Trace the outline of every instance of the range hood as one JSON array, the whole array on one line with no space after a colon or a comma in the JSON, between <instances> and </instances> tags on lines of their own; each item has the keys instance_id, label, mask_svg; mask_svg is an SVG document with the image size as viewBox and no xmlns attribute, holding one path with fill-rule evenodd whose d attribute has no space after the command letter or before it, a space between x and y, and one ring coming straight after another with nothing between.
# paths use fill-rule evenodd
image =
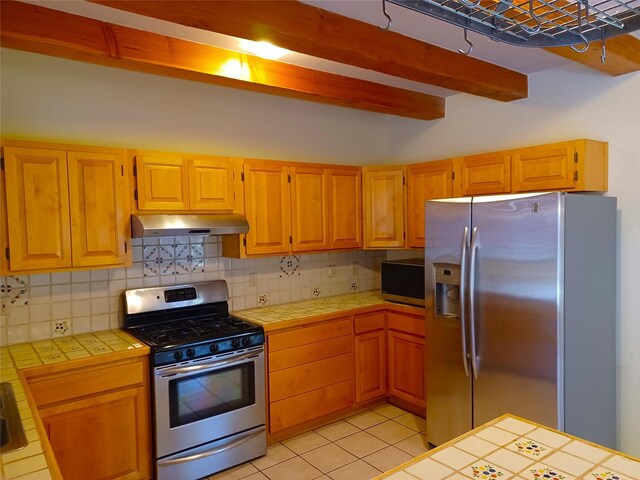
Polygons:
<instances>
[{"instance_id":1,"label":"range hood","mask_svg":"<svg viewBox=\"0 0 640 480\"><path fill-rule=\"evenodd\" d=\"M239 214L212 214L208 215L198 214L187 214L165 215L148 214L144 215L131 215L132 238L153 237L163 237L197 235L219 235L248 233L249 225L245 217Z\"/></svg>"}]
</instances>

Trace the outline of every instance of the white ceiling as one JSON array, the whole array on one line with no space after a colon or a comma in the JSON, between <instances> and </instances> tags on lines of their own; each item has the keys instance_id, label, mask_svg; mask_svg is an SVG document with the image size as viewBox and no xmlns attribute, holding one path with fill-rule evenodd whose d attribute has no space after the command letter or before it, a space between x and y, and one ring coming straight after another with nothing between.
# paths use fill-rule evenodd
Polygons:
<instances>
[{"instance_id":1,"label":"white ceiling","mask_svg":"<svg viewBox=\"0 0 640 480\"><path fill-rule=\"evenodd\" d=\"M72 0L25 0L31 3L109 22L233 50L242 50L239 46L240 39L137 15L84 1ZM566 59L537 48L516 47L490 40L483 36L470 32L469 37L473 44L471 56L524 73L529 74L568 63ZM387 11L392 18L390 30L454 51L467 48L462 29L402 7L387 2ZM280 61L358 78L440 96L449 96L457 92L334 62L292 52L280 57ZM388 23L382 13L382 0L305 0L304 2L333 12L379 26L384 26Z\"/></svg>"}]
</instances>

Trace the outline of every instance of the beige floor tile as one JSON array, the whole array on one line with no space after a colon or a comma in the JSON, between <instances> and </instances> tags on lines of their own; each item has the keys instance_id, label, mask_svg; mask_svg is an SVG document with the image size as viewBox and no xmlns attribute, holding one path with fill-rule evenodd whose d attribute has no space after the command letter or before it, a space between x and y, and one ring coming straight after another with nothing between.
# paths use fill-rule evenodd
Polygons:
<instances>
[{"instance_id":1,"label":"beige floor tile","mask_svg":"<svg viewBox=\"0 0 640 480\"><path fill-rule=\"evenodd\" d=\"M251 462L257 469L262 470L296 456L296 454L281 443L276 443L268 446L266 455L256 459Z\"/></svg>"},{"instance_id":2,"label":"beige floor tile","mask_svg":"<svg viewBox=\"0 0 640 480\"><path fill-rule=\"evenodd\" d=\"M364 457L374 452L382 449L388 446L388 444L368 433L362 431L334 442L339 446L360 458Z\"/></svg>"},{"instance_id":3,"label":"beige floor tile","mask_svg":"<svg viewBox=\"0 0 640 480\"><path fill-rule=\"evenodd\" d=\"M322 472L327 473L353 462L357 460L355 456L333 443L329 444L310 451L300 456L306 461Z\"/></svg>"},{"instance_id":4,"label":"beige floor tile","mask_svg":"<svg viewBox=\"0 0 640 480\"><path fill-rule=\"evenodd\" d=\"M347 417L346 421L352 424L361 429L365 429L370 427L381 423L387 421L387 417L379 414L372 411L367 411L348 418Z\"/></svg>"},{"instance_id":5,"label":"beige floor tile","mask_svg":"<svg viewBox=\"0 0 640 480\"><path fill-rule=\"evenodd\" d=\"M399 423L417 432L424 432L426 429L426 423L425 419L419 417L411 413L406 413L397 417L393 418L394 421Z\"/></svg>"},{"instance_id":6,"label":"beige floor tile","mask_svg":"<svg viewBox=\"0 0 640 480\"><path fill-rule=\"evenodd\" d=\"M240 465L223 471L214 475L208 477L208 480L237 480L244 479L249 476L254 474L259 473L258 469L251 464L247 462Z\"/></svg>"},{"instance_id":7,"label":"beige floor tile","mask_svg":"<svg viewBox=\"0 0 640 480\"><path fill-rule=\"evenodd\" d=\"M414 458L405 452L393 446L385 448L363 458L363 460L383 472L396 467Z\"/></svg>"},{"instance_id":8,"label":"beige floor tile","mask_svg":"<svg viewBox=\"0 0 640 480\"><path fill-rule=\"evenodd\" d=\"M388 444L394 444L415 434L415 431L409 428L399 424L392 420L388 420L388 421L369 428L365 431L375 436Z\"/></svg>"},{"instance_id":9,"label":"beige floor tile","mask_svg":"<svg viewBox=\"0 0 640 480\"><path fill-rule=\"evenodd\" d=\"M313 431L310 431L280 442L289 449L298 454L302 454L306 452L327 444L330 442L326 438Z\"/></svg>"},{"instance_id":10,"label":"beige floor tile","mask_svg":"<svg viewBox=\"0 0 640 480\"><path fill-rule=\"evenodd\" d=\"M391 419L406 414L407 412L393 405L387 404L382 406L374 408L373 411L379 414Z\"/></svg>"},{"instance_id":11,"label":"beige floor tile","mask_svg":"<svg viewBox=\"0 0 640 480\"><path fill-rule=\"evenodd\" d=\"M266 469L262 473L266 475L271 480L309 480L314 479L322 475L322 473L301 458L297 456L293 458Z\"/></svg>"},{"instance_id":12,"label":"beige floor tile","mask_svg":"<svg viewBox=\"0 0 640 480\"><path fill-rule=\"evenodd\" d=\"M262 473L260 472L258 472L242 479L243 480L268 480L268 477Z\"/></svg>"},{"instance_id":13,"label":"beige floor tile","mask_svg":"<svg viewBox=\"0 0 640 480\"><path fill-rule=\"evenodd\" d=\"M370 480L378 475L382 472L372 466L361 460L354 462L329 473L329 477L334 480Z\"/></svg>"},{"instance_id":14,"label":"beige floor tile","mask_svg":"<svg viewBox=\"0 0 640 480\"><path fill-rule=\"evenodd\" d=\"M428 452L428 442L426 436L419 434L415 434L415 435L394 444L394 446L415 457L424 453Z\"/></svg>"},{"instance_id":15,"label":"beige floor tile","mask_svg":"<svg viewBox=\"0 0 640 480\"><path fill-rule=\"evenodd\" d=\"M335 441L341 438L351 435L360 431L360 429L354 425L348 422L344 421L340 421L333 423L317 429L315 431L326 438L331 441Z\"/></svg>"}]
</instances>

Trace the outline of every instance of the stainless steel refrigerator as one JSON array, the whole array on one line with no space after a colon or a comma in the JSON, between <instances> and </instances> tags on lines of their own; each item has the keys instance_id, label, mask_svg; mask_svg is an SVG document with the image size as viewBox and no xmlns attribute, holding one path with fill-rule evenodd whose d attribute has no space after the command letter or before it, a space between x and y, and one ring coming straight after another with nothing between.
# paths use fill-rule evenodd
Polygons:
<instances>
[{"instance_id":1,"label":"stainless steel refrigerator","mask_svg":"<svg viewBox=\"0 0 640 480\"><path fill-rule=\"evenodd\" d=\"M532 194L466 198L427 201L425 209L426 250L425 279L427 305L432 305L434 315L427 315L426 350L427 439L431 444L439 445L504 413L510 413L610 447L615 447L616 403L615 347L616 297L616 198L593 195L552 192Z\"/></svg>"}]
</instances>

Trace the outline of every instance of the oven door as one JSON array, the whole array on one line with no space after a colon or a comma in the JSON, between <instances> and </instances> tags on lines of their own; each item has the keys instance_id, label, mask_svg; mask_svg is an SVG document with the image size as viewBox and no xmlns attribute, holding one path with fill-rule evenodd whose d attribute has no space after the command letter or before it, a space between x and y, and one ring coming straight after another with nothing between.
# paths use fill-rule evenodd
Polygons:
<instances>
[{"instance_id":1,"label":"oven door","mask_svg":"<svg viewBox=\"0 0 640 480\"><path fill-rule=\"evenodd\" d=\"M156 436L156 458L161 458L176 452L220 439L265 424L265 400L264 347L256 348L155 368L154 373Z\"/></svg>"}]
</instances>

